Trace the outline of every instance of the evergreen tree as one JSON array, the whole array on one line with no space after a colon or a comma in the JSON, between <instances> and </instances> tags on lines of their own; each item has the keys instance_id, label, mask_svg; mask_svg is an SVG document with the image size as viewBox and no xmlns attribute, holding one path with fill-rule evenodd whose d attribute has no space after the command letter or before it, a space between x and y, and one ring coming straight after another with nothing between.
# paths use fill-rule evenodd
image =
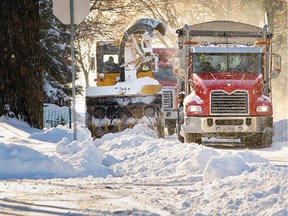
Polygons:
<instances>
[{"instance_id":1,"label":"evergreen tree","mask_svg":"<svg viewBox=\"0 0 288 216\"><path fill-rule=\"evenodd\" d=\"M0 61L0 116L4 115L21 119L28 123L32 126L38 128L43 128L43 102L42 85L43 81L41 72L39 68L40 67L39 30L39 15L38 0L17 0L13 1L7 0L2 0L0 3L0 45L1 54Z\"/></svg>"},{"instance_id":2,"label":"evergreen tree","mask_svg":"<svg viewBox=\"0 0 288 216\"><path fill-rule=\"evenodd\" d=\"M49 103L57 103L63 100L65 101L69 100L72 93L71 87L69 85L72 80L70 54L71 56L70 37L69 26L64 25L53 15L52 2L51 0L40 0L40 16L41 30L40 34L41 40L40 39L41 51L41 69L43 73L44 83L43 82L44 96L44 102ZM82 89L81 86L76 86L76 93L81 93Z\"/></svg>"}]
</instances>

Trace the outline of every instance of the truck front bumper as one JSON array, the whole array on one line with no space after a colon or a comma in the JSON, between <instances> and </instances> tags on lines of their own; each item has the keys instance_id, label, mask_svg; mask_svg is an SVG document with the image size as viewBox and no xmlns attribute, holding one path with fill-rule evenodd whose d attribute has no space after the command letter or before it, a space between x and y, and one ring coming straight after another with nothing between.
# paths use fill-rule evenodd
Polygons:
<instances>
[{"instance_id":1,"label":"truck front bumper","mask_svg":"<svg viewBox=\"0 0 288 216\"><path fill-rule=\"evenodd\" d=\"M211 117L184 117L184 123L181 129L184 133L193 133L202 134L202 136L213 137L240 137L246 134L266 132L268 130L272 130L273 124L273 119L271 116L259 117L235 117L231 116L221 117L209 116Z\"/></svg>"}]
</instances>

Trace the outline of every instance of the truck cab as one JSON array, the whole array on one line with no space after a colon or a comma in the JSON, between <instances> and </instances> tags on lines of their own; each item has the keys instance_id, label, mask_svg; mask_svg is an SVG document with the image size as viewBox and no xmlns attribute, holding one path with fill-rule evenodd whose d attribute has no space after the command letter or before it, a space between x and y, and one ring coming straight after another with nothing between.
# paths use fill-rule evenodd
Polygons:
<instances>
[{"instance_id":1,"label":"truck cab","mask_svg":"<svg viewBox=\"0 0 288 216\"><path fill-rule=\"evenodd\" d=\"M225 21L214 21L190 26L186 26L182 29L177 30L178 35L179 61L178 76L182 77L178 86L181 91L185 92L185 97L179 112L179 137L184 139L185 142L191 142L202 143L202 138L235 139L240 139L243 144L248 147L266 147L271 145L273 133L273 113L271 93L271 79L280 72L280 68L279 55L273 54L270 46L272 35L267 29L267 27L261 28L254 26L237 22ZM273 73L270 68L274 68ZM274 59L275 63L271 64Z\"/></svg>"}]
</instances>

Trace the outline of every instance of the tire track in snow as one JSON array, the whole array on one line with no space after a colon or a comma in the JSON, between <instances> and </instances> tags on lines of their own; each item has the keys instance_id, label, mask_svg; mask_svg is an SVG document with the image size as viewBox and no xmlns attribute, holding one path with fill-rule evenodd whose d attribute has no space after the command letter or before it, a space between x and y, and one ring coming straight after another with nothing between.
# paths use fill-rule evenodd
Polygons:
<instances>
[{"instance_id":1,"label":"tire track in snow","mask_svg":"<svg viewBox=\"0 0 288 216\"><path fill-rule=\"evenodd\" d=\"M1 137L5 137L9 138L14 137L23 138L21 137L26 138L30 135L30 134L18 129L7 124L2 122L0 122L0 135Z\"/></svg>"}]
</instances>

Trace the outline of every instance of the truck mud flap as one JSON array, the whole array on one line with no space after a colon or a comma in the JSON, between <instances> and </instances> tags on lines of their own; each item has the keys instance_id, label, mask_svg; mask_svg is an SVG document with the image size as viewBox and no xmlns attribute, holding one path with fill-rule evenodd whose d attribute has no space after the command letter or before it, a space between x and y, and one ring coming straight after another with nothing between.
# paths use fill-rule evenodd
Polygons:
<instances>
[{"instance_id":1,"label":"truck mud flap","mask_svg":"<svg viewBox=\"0 0 288 216\"><path fill-rule=\"evenodd\" d=\"M118 96L96 97L86 97L86 105L87 109L86 114L86 124L91 133L94 138L99 138L108 133L115 133L123 131L128 128L131 128L138 123L142 123L147 125L151 128L156 131L159 137L164 137L164 120L162 108L162 95L157 95L129 96Z\"/></svg>"}]
</instances>

